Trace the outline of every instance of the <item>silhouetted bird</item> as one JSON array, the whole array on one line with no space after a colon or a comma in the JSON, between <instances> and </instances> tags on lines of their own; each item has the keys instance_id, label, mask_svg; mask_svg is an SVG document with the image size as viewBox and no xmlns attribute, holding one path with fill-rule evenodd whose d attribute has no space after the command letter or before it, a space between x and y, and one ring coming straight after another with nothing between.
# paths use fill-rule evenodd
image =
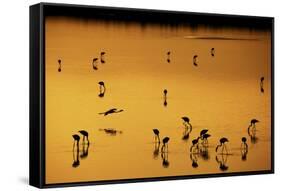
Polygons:
<instances>
[{"instance_id":1,"label":"silhouetted bird","mask_svg":"<svg viewBox=\"0 0 281 191\"><path fill-rule=\"evenodd\" d=\"M216 153L219 147L222 147L222 152L223 154L225 149L227 154L228 153L225 143L230 141L226 138L224 137L220 139L220 143L221 144L217 145L216 149Z\"/></svg>"},{"instance_id":2,"label":"silhouetted bird","mask_svg":"<svg viewBox=\"0 0 281 191\"><path fill-rule=\"evenodd\" d=\"M164 89L163 94L164 92L164 106L167 106L167 93L168 93L167 89Z\"/></svg>"},{"instance_id":3,"label":"silhouetted bird","mask_svg":"<svg viewBox=\"0 0 281 191\"><path fill-rule=\"evenodd\" d=\"M85 140L85 136L89 145L89 142L90 144L88 137L89 136L87 131L83 130L80 130L79 133L83 135L83 143Z\"/></svg>"},{"instance_id":4,"label":"silhouetted bird","mask_svg":"<svg viewBox=\"0 0 281 191\"><path fill-rule=\"evenodd\" d=\"M250 131L252 127L252 131L255 131L256 129L256 125L254 125L260 121L256 119L252 119L250 122L250 124L248 128L248 134L250 134Z\"/></svg>"},{"instance_id":5,"label":"silhouetted bird","mask_svg":"<svg viewBox=\"0 0 281 191\"><path fill-rule=\"evenodd\" d=\"M100 59L101 63L105 63L104 58L105 52L101 52L100 55Z\"/></svg>"},{"instance_id":6,"label":"silhouetted bird","mask_svg":"<svg viewBox=\"0 0 281 191\"><path fill-rule=\"evenodd\" d=\"M241 141L242 139L241 148L243 150L248 150L248 146L246 142L247 142L247 141L246 137L242 137Z\"/></svg>"},{"instance_id":7,"label":"silhouetted bird","mask_svg":"<svg viewBox=\"0 0 281 191\"><path fill-rule=\"evenodd\" d=\"M212 135L205 133L207 134L203 134L202 136L204 145L205 144L209 143L208 142L208 138Z\"/></svg>"},{"instance_id":8,"label":"silhouetted bird","mask_svg":"<svg viewBox=\"0 0 281 191\"><path fill-rule=\"evenodd\" d=\"M200 137L199 137L196 139L192 140L192 146L190 148L190 152L193 153L195 152L193 152L194 148L198 151L197 152L199 151L199 143L198 145Z\"/></svg>"},{"instance_id":9,"label":"silhouetted bird","mask_svg":"<svg viewBox=\"0 0 281 191\"><path fill-rule=\"evenodd\" d=\"M73 148L74 150L75 145L75 141L77 145L77 148L79 148L79 146L80 136L76 134L75 134L73 135L72 136L74 140Z\"/></svg>"},{"instance_id":10,"label":"silhouetted bird","mask_svg":"<svg viewBox=\"0 0 281 191\"><path fill-rule=\"evenodd\" d=\"M193 64L194 66L198 66L197 61L198 55L194 55L193 58Z\"/></svg>"},{"instance_id":11,"label":"silhouetted bird","mask_svg":"<svg viewBox=\"0 0 281 191\"><path fill-rule=\"evenodd\" d=\"M168 143L170 139L169 137L165 137L162 141L163 145L162 144L161 152L168 152Z\"/></svg>"},{"instance_id":12,"label":"silhouetted bird","mask_svg":"<svg viewBox=\"0 0 281 191\"><path fill-rule=\"evenodd\" d=\"M263 94L264 92L263 84L264 80L264 77L261 77L260 82L260 89Z\"/></svg>"},{"instance_id":13,"label":"silhouetted bird","mask_svg":"<svg viewBox=\"0 0 281 191\"><path fill-rule=\"evenodd\" d=\"M153 130L155 137L155 143L157 139L159 144L160 143L160 139L159 134L160 133L158 129L153 129Z\"/></svg>"},{"instance_id":14,"label":"silhouetted bird","mask_svg":"<svg viewBox=\"0 0 281 191\"><path fill-rule=\"evenodd\" d=\"M215 55L215 48L211 48L211 56L214 57Z\"/></svg>"},{"instance_id":15,"label":"silhouetted bird","mask_svg":"<svg viewBox=\"0 0 281 191\"><path fill-rule=\"evenodd\" d=\"M221 171L225 171L228 170L228 166L226 164L228 155L222 155L221 158L223 159L219 160L218 157L219 156L216 156L216 160L219 165L219 167Z\"/></svg>"},{"instance_id":16,"label":"silhouetted bird","mask_svg":"<svg viewBox=\"0 0 281 191\"><path fill-rule=\"evenodd\" d=\"M160 146L160 142L155 142L154 145L153 158L156 159L158 158Z\"/></svg>"},{"instance_id":17,"label":"silhouetted bird","mask_svg":"<svg viewBox=\"0 0 281 191\"><path fill-rule=\"evenodd\" d=\"M185 127L186 125L187 123L192 130L192 124L191 126L190 119L189 118L185 116L186 117L182 117L182 119L184 122L183 123Z\"/></svg>"},{"instance_id":18,"label":"silhouetted bird","mask_svg":"<svg viewBox=\"0 0 281 191\"><path fill-rule=\"evenodd\" d=\"M59 59L58 62L59 65L58 72L61 72L61 59Z\"/></svg>"},{"instance_id":19,"label":"silhouetted bird","mask_svg":"<svg viewBox=\"0 0 281 191\"><path fill-rule=\"evenodd\" d=\"M169 50L167 53L167 62L170 63L170 56L171 52Z\"/></svg>"},{"instance_id":20,"label":"silhouetted bird","mask_svg":"<svg viewBox=\"0 0 281 191\"><path fill-rule=\"evenodd\" d=\"M98 70L97 65L98 58L94 58L92 62L92 65L94 70Z\"/></svg>"},{"instance_id":21,"label":"silhouetted bird","mask_svg":"<svg viewBox=\"0 0 281 191\"><path fill-rule=\"evenodd\" d=\"M114 109L111 109L105 112L99 113L101 115L107 116L107 115L115 113L123 112L124 110L123 109L117 110L116 108L112 108Z\"/></svg>"},{"instance_id":22,"label":"silhouetted bird","mask_svg":"<svg viewBox=\"0 0 281 191\"><path fill-rule=\"evenodd\" d=\"M103 81L98 82L99 86L100 84L99 88L100 90L99 97L104 97L105 92L106 90L105 85Z\"/></svg>"},{"instance_id":23,"label":"silhouetted bird","mask_svg":"<svg viewBox=\"0 0 281 191\"><path fill-rule=\"evenodd\" d=\"M190 153L190 158L192 162L192 166L193 168L197 168L199 166L197 162L198 158L197 160L196 154L192 153Z\"/></svg>"}]
</instances>

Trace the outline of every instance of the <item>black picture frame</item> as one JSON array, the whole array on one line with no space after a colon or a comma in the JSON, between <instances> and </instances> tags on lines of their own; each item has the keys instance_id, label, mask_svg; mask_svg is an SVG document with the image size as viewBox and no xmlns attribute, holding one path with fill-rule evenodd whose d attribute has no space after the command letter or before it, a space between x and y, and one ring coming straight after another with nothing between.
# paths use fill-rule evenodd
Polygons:
<instances>
[{"instance_id":1,"label":"black picture frame","mask_svg":"<svg viewBox=\"0 0 281 191\"><path fill-rule=\"evenodd\" d=\"M265 17L217 14L170 11L125 8L107 7L48 3L40 3L35 5L30 6L30 127L29 175L29 184L36 187L43 188L74 186L123 183L170 180L196 178L235 176L263 174L267 174L274 173L274 82L274 17ZM44 24L46 15L55 15L75 17L96 18L107 20L115 19L125 21L137 21L144 25L148 23L158 23L176 25L186 23L191 26L195 27L200 24L211 25L215 27L225 26L226 27L243 27L263 29L267 29L271 30L271 94L271 147L271 169L266 171L257 171L233 173L214 174L175 176L171 176L155 178L149 178L129 179L115 180L80 182L49 184L45 184L45 92L45 41Z\"/></svg>"}]
</instances>

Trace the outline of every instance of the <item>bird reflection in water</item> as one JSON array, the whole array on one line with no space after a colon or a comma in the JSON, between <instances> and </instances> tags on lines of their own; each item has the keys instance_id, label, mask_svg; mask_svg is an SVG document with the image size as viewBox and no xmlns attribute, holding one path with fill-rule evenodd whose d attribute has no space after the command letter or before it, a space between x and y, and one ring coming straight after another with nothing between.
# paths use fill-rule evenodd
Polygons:
<instances>
[{"instance_id":1,"label":"bird reflection in water","mask_svg":"<svg viewBox=\"0 0 281 191\"><path fill-rule=\"evenodd\" d=\"M76 134L72 135L72 136L74 140L73 149L72 148L73 160L72 167L75 168L76 168L80 165L79 156L79 146L80 136Z\"/></svg>"},{"instance_id":2,"label":"bird reflection in water","mask_svg":"<svg viewBox=\"0 0 281 191\"><path fill-rule=\"evenodd\" d=\"M217 155L216 157L216 161L219 165L219 169L222 171L227 171L229 167L227 166L227 162L228 154L222 154L224 153L220 154L220 156Z\"/></svg>"},{"instance_id":3,"label":"bird reflection in water","mask_svg":"<svg viewBox=\"0 0 281 191\"><path fill-rule=\"evenodd\" d=\"M115 135L120 134L124 133L120 130L117 130L113 128L103 128L105 129L100 129L98 130L103 131L107 134L113 136L117 136Z\"/></svg>"},{"instance_id":4,"label":"bird reflection in water","mask_svg":"<svg viewBox=\"0 0 281 191\"><path fill-rule=\"evenodd\" d=\"M160 142L154 142L153 158L156 159L158 159L160 147Z\"/></svg>"},{"instance_id":5,"label":"bird reflection in water","mask_svg":"<svg viewBox=\"0 0 281 191\"><path fill-rule=\"evenodd\" d=\"M162 165L164 168L168 168L169 166L168 156L168 152L162 152L161 155L162 161Z\"/></svg>"},{"instance_id":6,"label":"bird reflection in water","mask_svg":"<svg viewBox=\"0 0 281 191\"><path fill-rule=\"evenodd\" d=\"M84 141L82 144L82 153L80 155L81 160L82 159L86 159L88 156L88 152L90 144L87 143L87 145Z\"/></svg>"},{"instance_id":7,"label":"bird reflection in water","mask_svg":"<svg viewBox=\"0 0 281 191\"><path fill-rule=\"evenodd\" d=\"M196 153L190 153L190 158L192 162L192 166L193 168L197 168L199 166L197 160L198 162L198 154Z\"/></svg>"},{"instance_id":8,"label":"bird reflection in water","mask_svg":"<svg viewBox=\"0 0 281 191\"><path fill-rule=\"evenodd\" d=\"M203 160L207 161L211 158L210 157L208 149L208 145L204 144L203 143L201 148L200 146L200 156Z\"/></svg>"},{"instance_id":9,"label":"bird reflection in water","mask_svg":"<svg viewBox=\"0 0 281 191\"><path fill-rule=\"evenodd\" d=\"M191 133L191 129L189 128L185 128L183 133L182 140L187 141L188 141L190 133Z\"/></svg>"}]
</instances>

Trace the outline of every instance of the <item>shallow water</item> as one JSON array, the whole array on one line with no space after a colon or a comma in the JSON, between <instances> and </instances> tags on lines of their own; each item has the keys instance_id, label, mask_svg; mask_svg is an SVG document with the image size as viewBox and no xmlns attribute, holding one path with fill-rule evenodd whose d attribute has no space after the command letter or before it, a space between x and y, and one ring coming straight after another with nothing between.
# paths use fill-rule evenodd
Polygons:
<instances>
[{"instance_id":1,"label":"shallow water","mask_svg":"<svg viewBox=\"0 0 281 191\"><path fill-rule=\"evenodd\" d=\"M267 170L271 168L271 141L270 68L270 34L263 32L251 32L244 30L226 30L218 31L203 28L196 31L184 27L174 30L156 26L144 29L136 24L125 26L111 23L87 22L62 18L58 19L48 18L46 24L46 183L76 182L106 180L169 176L216 173ZM210 134L208 150L209 157L203 157L196 154L190 155L191 141L197 137L202 129L208 129ZM212 40L184 39L184 36L195 35L220 35L252 37L259 40ZM78 166L76 147L73 152L73 134L77 134L81 128L89 132L90 146L84 145L84 155L87 150L89 154L83 158L83 145L81 140L79 145ZM159 129L161 139L166 136L170 137L168 152L161 156L161 152L157 153L157 147L154 143L153 128ZM189 116L193 128L188 140L182 140L184 129L181 117ZM226 137L230 140L227 144L229 155L216 154L215 149L221 137ZM247 132L252 117L261 120L256 125L256 142L252 143ZM98 70L92 70L92 59L99 56L99 51L105 51L105 64L97 63ZM246 136L249 149L246 159L242 160L240 146L242 136ZM125 111L106 116L97 114L112 108L124 109ZM106 88L104 98L99 97L99 81L104 81ZM99 129L112 128L123 131L114 135L109 135ZM260 76L265 76L264 93L260 93ZM198 54L198 68L192 65L193 54ZM168 89L167 98L167 106L164 105L163 89ZM170 63L166 62L166 51L171 51ZM58 59L62 60L62 71L58 72ZM209 50L215 46L215 56L211 57ZM219 161L225 161L224 167ZM194 162L198 165L196 169Z\"/></svg>"}]
</instances>

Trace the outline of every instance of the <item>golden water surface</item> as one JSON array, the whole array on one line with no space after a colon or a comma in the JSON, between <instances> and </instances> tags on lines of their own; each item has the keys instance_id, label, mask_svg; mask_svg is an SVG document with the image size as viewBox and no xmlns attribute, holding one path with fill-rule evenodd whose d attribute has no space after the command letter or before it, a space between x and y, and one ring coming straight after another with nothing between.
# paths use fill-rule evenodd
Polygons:
<instances>
[{"instance_id":1,"label":"golden water surface","mask_svg":"<svg viewBox=\"0 0 281 191\"><path fill-rule=\"evenodd\" d=\"M218 29L201 26L195 29L187 26L179 26L175 28L153 24L142 26L137 23L107 22L59 17L47 17L45 25L46 47L46 184L59 183L156 177L201 174L267 170L271 170L271 73L270 69L271 57L271 33L264 31L252 31L245 29L223 28ZM190 154L191 141L199 136L201 129L208 129L211 136L207 147L208 155ZM153 128L159 129L161 141L165 136L170 137L167 153L162 153L154 143ZM216 153L215 148L221 137L226 137L230 140L227 144L229 154L224 156ZM193 127L188 139L182 139L185 129L181 117L188 116ZM257 118L260 122L256 124L256 136L253 140L246 132L252 118ZM249 148L246 158L242 157L240 149L241 137L246 137ZM98 70L93 70L92 61L95 57L99 58L101 51L105 52L103 65L98 59L97 66ZM125 111L105 116L97 114L113 108L122 109ZM86 130L89 134L90 145L84 144L79 130ZM105 83L106 91L103 98L99 97L99 80ZM80 135L79 151L73 147L73 134ZM100 129L112 128L123 132L110 135ZM167 89L167 106L163 105L163 89ZM260 79L264 75L264 94L260 90ZM193 55L198 55L196 68L193 64ZM58 72L58 59L61 59L61 72ZM171 51L169 64L167 61L167 51ZM215 55L211 56L210 49L215 47ZM201 39L202 35L211 39Z\"/></svg>"}]
</instances>

